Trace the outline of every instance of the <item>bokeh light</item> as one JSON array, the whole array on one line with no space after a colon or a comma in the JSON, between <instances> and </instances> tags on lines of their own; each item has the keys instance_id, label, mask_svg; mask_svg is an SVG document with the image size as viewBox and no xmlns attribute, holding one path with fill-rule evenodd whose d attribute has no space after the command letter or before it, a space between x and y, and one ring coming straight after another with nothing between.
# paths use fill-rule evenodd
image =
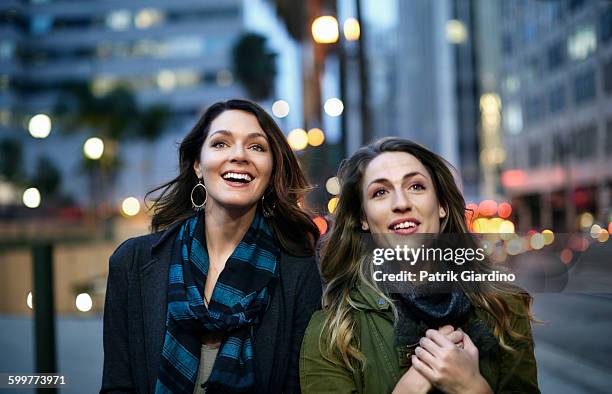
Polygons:
<instances>
[{"instance_id":1,"label":"bokeh light","mask_svg":"<svg viewBox=\"0 0 612 394\"><path fill-rule=\"evenodd\" d=\"M133 216L137 215L140 211L140 204L137 198L133 197L129 197L125 199L124 199L121 205L121 213L125 216Z\"/></svg>"},{"instance_id":2,"label":"bokeh light","mask_svg":"<svg viewBox=\"0 0 612 394\"><path fill-rule=\"evenodd\" d=\"M596 239L600 236L599 235L602 230L601 226L597 225L599 224L595 224L591 226L590 230L590 234L592 238Z\"/></svg>"},{"instance_id":3,"label":"bokeh light","mask_svg":"<svg viewBox=\"0 0 612 394\"><path fill-rule=\"evenodd\" d=\"M329 213L331 213L333 214L338 204L339 200L339 198L337 197L333 197L333 198L329 200L328 205L327 205Z\"/></svg>"},{"instance_id":4,"label":"bokeh light","mask_svg":"<svg viewBox=\"0 0 612 394\"><path fill-rule=\"evenodd\" d=\"M554 241L555 237L554 236L554 232L551 230L547 229L542 231L542 235L544 236L545 245L551 245Z\"/></svg>"},{"instance_id":5,"label":"bokeh light","mask_svg":"<svg viewBox=\"0 0 612 394\"><path fill-rule=\"evenodd\" d=\"M446 37L448 41L453 44L460 44L466 41L467 37L467 30L464 24L460 21L455 19L451 19L446 22Z\"/></svg>"},{"instance_id":6,"label":"bokeh light","mask_svg":"<svg viewBox=\"0 0 612 394\"><path fill-rule=\"evenodd\" d=\"M104 143L102 139L96 137L92 137L87 139L83 146L83 151L86 157L92 160L97 160L101 158L104 152Z\"/></svg>"},{"instance_id":7,"label":"bokeh light","mask_svg":"<svg viewBox=\"0 0 612 394\"><path fill-rule=\"evenodd\" d=\"M33 296L31 291L29 292L28 293L26 299L26 304L29 309L33 309Z\"/></svg>"},{"instance_id":8,"label":"bokeh light","mask_svg":"<svg viewBox=\"0 0 612 394\"><path fill-rule=\"evenodd\" d=\"M340 185L339 180L338 178L334 176L335 177L331 177L326 181L325 185L326 191L330 194L334 195L338 195L340 192Z\"/></svg>"},{"instance_id":9,"label":"bokeh light","mask_svg":"<svg viewBox=\"0 0 612 394\"><path fill-rule=\"evenodd\" d=\"M589 228L593 225L594 219L593 215L588 212L584 212L586 213L582 213L579 217L579 225L582 230L585 230Z\"/></svg>"},{"instance_id":10,"label":"bokeh light","mask_svg":"<svg viewBox=\"0 0 612 394\"><path fill-rule=\"evenodd\" d=\"M510 234L515 232L515 227L513 222L507 220L503 220L499 226L499 233Z\"/></svg>"},{"instance_id":11,"label":"bokeh light","mask_svg":"<svg viewBox=\"0 0 612 394\"><path fill-rule=\"evenodd\" d=\"M41 200L41 195L38 189L34 187L33 187L26 189L23 194L22 199L24 205L29 208L36 208L40 206Z\"/></svg>"},{"instance_id":12,"label":"bokeh light","mask_svg":"<svg viewBox=\"0 0 612 394\"><path fill-rule=\"evenodd\" d=\"M313 221L316 225L321 235L325 234L328 228L328 226L327 222L323 217L319 216L318 216L314 218L313 217Z\"/></svg>"},{"instance_id":13,"label":"bokeh light","mask_svg":"<svg viewBox=\"0 0 612 394\"><path fill-rule=\"evenodd\" d=\"M81 312L87 312L91 310L93 305L93 303L92 299L90 295L86 293L81 293L77 295L75 302L76 308Z\"/></svg>"},{"instance_id":14,"label":"bokeh light","mask_svg":"<svg viewBox=\"0 0 612 394\"><path fill-rule=\"evenodd\" d=\"M324 133L321 129L317 128L313 128L308 131L307 136L308 134L308 144L314 147L316 147L322 145L325 139L325 137Z\"/></svg>"},{"instance_id":15,"label":"bokeh light","mask_svg":"<svg viewBox=\"0 0 612 394\"><path fill-rule=\"evenodd\" d=\"M498 205L497 212L499 216L500 217L506 219L512 214L512 208L510 204L506 202L503 202Z\"/></svg>"},{"instance_id":16,"label":"bokeh light","mask_svg":"<svg viewBox=\"0 0 612 394\"><path fill-rule=\"evenodd\" d=\"M279 118L282 118L287 117L290 111L290 107L287 101L283 100L278 100L273 103L272 107L272 111L273 115Z\"/></svg>"},{"instance_id":17,"label":"bokeh light","mask_svg":"<svg viewBox=\"0 0 612 394\"><path fill-rule=\"evenodd\" d=\"M498 209L497 202L489 199L490 200L485 200L481 201L478 207L479 214L482 216L492 216L496 214Z\"/></svg>"},{"instance_id":18,"label":"bokeh light","mask_svg":"<svg viewBox=\"0 0 612 394\"><path fill-rule=\"evenodd\" d=\"M354 18L349 18L343 23L343 28L344 36L347 41L357 41L360 37L360 25L358 20Z\"/></svg>"},{"instance_id":19,"label":"bokeh light","mask_svg":"<svg viewBox=\"0 0 612 394\"><path fill-rule=\"evenodd\" d=\"M305 149L308 145L308 134L304 129L298 128L289 132L287 139L290 146L293 150L301 150Z\"/></svg>"},{"instance_id":20,"label":"bokeh light","mask_svg":"<svg viewBox=\"0 0 612 394\"><path fill-rule=\"evenodd\" d=\"M342 101L340 99L336 98L330 98L325 101L324 106L324 110L326 114L332 117L336 117L341 115L344 109L344 105Z\"/></svg>"},{"instance_id":21,"label":"bokeh light","mask_svg":"<svg viewBox=\"0 0 612 394\"><path fill-rule=\"evenodd\" d=\"M560 259L564 264L568 264L572 261L573 255L573 251L568 248L566 248L562 250L560 254Z\"/></svg>"},{"instance_id":22,"label":"bokeh light","mask_svg":"<svg viewBox=\"0 0 612 394\"><path fill-rule=\"evenodd\" d=\"M338 22L336 18L332 16L320 16L315 19L312 24L311 28L312 36L315 42L322 44L328 44L337 42L339 37L339 29Z\"/></svg>"},{"instance_id":23,"label":"bokeh light","mask_svg":"<svg viewBox=\"0 0 612 394\"><path fill-rule=\"evenodd\" d=\"M530 241L530 247L536 250L542 249L545 245L545 241L544 236L540 233L536 233L531 236Z\"/></svg>"},{"instance_id":24,"label":"bokeh light","mask_svg":"<svg viewBox=\"0 0 612 394\"><path fill-rule=\"evenodd\" d=\"M31 135L35 138L40 138L38 139L46 138L50 134L52 127L51 118L47 115L42 113L34 115L29 121L28 124L28 130Z\"/></svg>"}]
</instances>

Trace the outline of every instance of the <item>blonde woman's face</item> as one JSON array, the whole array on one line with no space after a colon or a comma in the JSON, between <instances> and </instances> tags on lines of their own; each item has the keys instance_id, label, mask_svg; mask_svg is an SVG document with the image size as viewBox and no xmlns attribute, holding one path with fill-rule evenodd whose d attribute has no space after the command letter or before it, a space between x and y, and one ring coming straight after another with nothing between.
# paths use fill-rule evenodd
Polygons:
<instances>
[{"instance_id":1,"label":"blonde woman's face","mask_svg":"<svg viewBox=\"0 0 612 394\"><path fill-rule=\"evenodd\" d=\"M368 230L374 234L385 234L408 235L419 233L440 233L440 219L445 217L446 213L439 203L431 176L423 164L413 155L403 152L385 152L373 159L366 168L362 186L363 215L362 222L362 230Z\"/></svg>"}]
</instances>

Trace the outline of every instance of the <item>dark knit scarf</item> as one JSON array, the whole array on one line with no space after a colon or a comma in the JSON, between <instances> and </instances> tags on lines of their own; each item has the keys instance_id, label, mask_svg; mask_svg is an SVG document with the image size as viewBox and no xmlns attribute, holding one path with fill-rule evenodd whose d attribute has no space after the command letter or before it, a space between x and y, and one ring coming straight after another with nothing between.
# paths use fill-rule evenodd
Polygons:
<instances>
[{"instance_id":1,"label":"dark knit scarf","mask_svg":"<svg viewBox=\"0 0 612 394\"><path fill-rule=\"evenodd\" d=\"M269 303L271 285L278 277L277 263L281 252L275 243L272 232L262 215L258 212L245 235L229 258L216 284L207 309L204 303L203 294L209 267L209 259L206 247L203 214L192 217L183 224L175 241L175 253L169 269L168 306L166 330L158 379L155 392L192 393L198 376L202 335L213 332L223 332L226 336L222 342L210 376L205 385L206 391L210 393L220 392L227 393L252 391L255 383L255 372L253 342L254 327L259 323Z\"/></svg>"},{"instance_id":2,"label":"dark knit scarf","mask_svg":"<svg viewBox=\"0 0 612 394\"><path fill-rule=\"evenodd\" d=\"M394 328L395 344L402 368L411 366L410 357L428 329L438 329L443 326L450 324L456 329L461 327L464 332L468 334L475 345L479 350L479 357L489 357L499 350L498 342L493 333L482 320L469 318L473 315L471 303L465 293L456 287L448 292L438 292L433 289L434 284L426 284L417 287L413 293L392 294L397 308L398 318ZM434 394L440 392L433 389Z\"/></svg>"},{"instance_id":3,"label":"dark knit scarf","mask_svg":"<svg viewBox=\"0 0 612 394\"><path fill-rule=\"evenodd\" d=\"M408 310L413 317L418 321L422 321L427 327L436 329L442 326L449 324L456 327L465 321L470 310L471 304L468 298L460 289L456 289L449 292L443 292L429 291L424 287L430 287L427 283L416 287L413 292L400 294L397 294L396 298L403 307Z\"/></svg>"}]
</instances>

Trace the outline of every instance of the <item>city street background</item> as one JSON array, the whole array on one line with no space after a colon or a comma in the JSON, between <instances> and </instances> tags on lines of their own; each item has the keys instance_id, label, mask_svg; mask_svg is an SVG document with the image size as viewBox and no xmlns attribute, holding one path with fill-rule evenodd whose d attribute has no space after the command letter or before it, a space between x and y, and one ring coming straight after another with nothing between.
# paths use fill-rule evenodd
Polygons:
<instances>
[{"instance_id":1,"label":"city street background","mask_svg":"<svg viewBox=\"0 0 612 394\"><path fill-rule=\"evenodd\" d=\"M216 101L239 97L256 101L276 119L314 187L306 202L322 235L330 228L340 189L335 175L340 161L368 142L389 135L415 140L444 157L456 170L466 201L466 224L490 244L490 259L523 273L525 288L534 294L534 332L540 385L544 393L602 393L610 391L612 308L612 0L130 0L4 0L0 2L0 335L0 372L24 373L52 369L67 376L71 385L60 392L97 392L102 374L102 320L109 256L124 239L149 232L152 198L146 193L176 176L177 146L207 107Z\"/></svg>"}]
</instances>

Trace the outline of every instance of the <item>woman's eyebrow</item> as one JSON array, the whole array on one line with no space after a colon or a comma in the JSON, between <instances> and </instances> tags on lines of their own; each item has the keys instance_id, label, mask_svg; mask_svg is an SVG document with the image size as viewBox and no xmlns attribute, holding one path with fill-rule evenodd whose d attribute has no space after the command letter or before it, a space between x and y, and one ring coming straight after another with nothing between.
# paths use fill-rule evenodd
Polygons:
<instances>
[{"instance_id":1,"label":"woman's eyebrow","mask_svg":"<svg viewBox=\"0 0 612 394\"><path fill-rule=\"evenodd\" d=\"M233 135L231 131L223 129L212 132L209 137L212 137L217 134L221 134L230 137ZM260 132L252 132L247 135L247 138L254 138L261 137L267 140L267 136L264 134Z\"/></svg>"},{"instance_id":2,"label":"woman's eyebrow","mask_svg":"<svg viewBox=\"0 0 612 394\"><path fill-rule=\"evenodd\" d=\"M402 179L403 180L419 175L420 175L428 179L424 174L418 171L414 171L404 175ZM369 188L372 184L377 183L390 183L390 181L386 178L377 178L369 183L368 186Z\"/></svg>"}]
</instances>

